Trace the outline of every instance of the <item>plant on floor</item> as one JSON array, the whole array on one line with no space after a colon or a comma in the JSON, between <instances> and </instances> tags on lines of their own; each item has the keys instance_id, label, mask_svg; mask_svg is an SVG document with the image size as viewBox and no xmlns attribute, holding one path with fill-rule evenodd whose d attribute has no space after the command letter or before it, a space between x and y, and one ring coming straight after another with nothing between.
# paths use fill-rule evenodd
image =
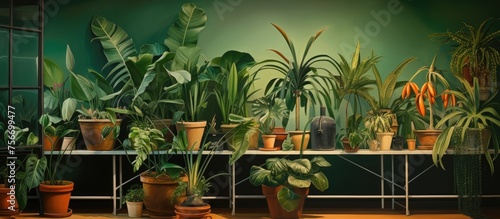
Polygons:
<instances>
[{"instance_id":1,"label":"plant on floor","mask_svg":"<svg viewBox=\"0 0 500 219\"><path fill-rule=\"evenodd\" d=\"M122 203L131 202L142 202L144 197L144 191L141 184L133 184L127 191L122 202Z\"/></svg>"},{"instance_id":2,"label":"plant on floor","mask_svg":"<svg viewBox=\"0 0 500 219\"><path fill-rule=\"evenodd\" d=\"M321 170L321 168L331 167L330 163L320 156L318 156L311 159L301 158L291 160L283 158L268 158L263 166L252 166L250 170L250 182L256 186L262 186L275 187L280 186L278 190L277 197L278 201L282 208L288 212L292 211L298 207L300 198L294 191L297 188L309 188L311 184L320 191L324 191L329 187L329 183L328 179Z\"/></svg>"}]
</instances>

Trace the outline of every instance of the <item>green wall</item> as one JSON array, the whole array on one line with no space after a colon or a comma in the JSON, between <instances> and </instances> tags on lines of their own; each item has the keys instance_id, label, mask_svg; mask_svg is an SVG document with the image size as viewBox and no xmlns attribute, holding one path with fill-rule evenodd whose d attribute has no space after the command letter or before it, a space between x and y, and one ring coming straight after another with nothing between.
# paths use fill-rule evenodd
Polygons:
<instances>
[{"instance_id":1,"label":"green wall","mask_svg":"<svg viewBox=\"0 0 500 219\"><path fill-rule=\"evenodd\" d=\"M294 42L298 51L302 51L308 38L323 28L327 28L313 47L310 54L325 53L337 59L339 53L350 58L355 44L359 40L362 46L362 55L367 56L372 51L383 57L377 66L384 76L405 58L418 57L404 72L401 79L408 79L420 66L429 65L434 54L439 53L438 68L449 69L447 49L442 49L439 43L427 38L429 34L449 30L456 30L462 22L477 24L485 19L496 15L495 2L491 0L478 2L449 0L441 1L388 0L380 1L338 1L317 0L313 1L285 0L266 1L262 0L245 1L241 0L190 1L156 0L135 1L129 0L115 1L79 0L63 1L54 1L46 6L45 47L44 54L64 67L65 51L67 43L72 48L76 61L76 72L86 74L88 67L100 71L105 62L99 42L91 42L90 22L94 15L102 16L122 27L134 40L136 47L149 43L163 43L168 28L176 17L183 3L192 2L206 11L208 18L205 30L200 35L199 43L207 59L219 56L228 50L238 50L251 53L258 62L274 56L268 49L272 48L287 52L286 43L270 23L274 23L285 29ZM260 74L260 79L256 84L256 88L262 88L277 73ZM292 113L289 121L294 121ZM262 91L256 94L261 96Z\"/></svg>"},{"instance_id":2,"label":"green wall","mask_svg":"<svg viewBox=\"0 0 500 219\"><path fill-rule=\"evenodd\" d=\"M449 56L446 49L440 49L440 44L426 37L432 33L458 29L464 21L475 25L487 18L496 16L498 12L495 1L409 0L379 0L375 1L361 0L342 1L338 0L276 0L272 1L256 0L214 0L210 1L148 0L139 1L133 0L59 0L59 4L47 5L44 52L45 56L64 66L66 44L71 45L76 61L76 72L85 73L88 68L100 70L105 62L99 42L91 42L90 21L94 15L103 16L122 27L134 40L136 47L148 43L163 43L168 28L176 17L183 3L192 2L206 11L208 18L205 30L201 33L199 43L206 57L211 58L222 55L226 50L238 50L251 53L258 62L274 56L269 49L286 50L286 44L271 23L277 24L286 30L293 40L297 49L302 50L309 37L321 29L327 28L312 49L311 53L326 53L337 59L339 53L350 58L355 42L359 39L362 44L362 55L367 56L372 50L383 58L377 66L384 76L405 58L414 57L419 58L409 66L401 79L408 79L420 66L429 65L433 56L439 51L438 68L448 69ZM328 174L332 177L331 183L335 185L328 191L337 194L351 190L360 191L358 186L365 186L364 173L352 172L353 167L334 157L334 166ZM426 177L448 177L445 184L452 185L449 177L453 168L449 166L445 176L442 170L436 168ZM354 158L375 171L379 167L378 159L374 158ZM262 88L275 74L261 74L255 88ZM420 162L418 168L422 170L431 165L430 156L423 156L424 161ZM348 181L338 180L343 177L348 177ZM370 180L377 183L379 179ZM355 180L349 179L352 174ZM255 160L246 164L251 165Z\"/></svg>"}]
</instances>

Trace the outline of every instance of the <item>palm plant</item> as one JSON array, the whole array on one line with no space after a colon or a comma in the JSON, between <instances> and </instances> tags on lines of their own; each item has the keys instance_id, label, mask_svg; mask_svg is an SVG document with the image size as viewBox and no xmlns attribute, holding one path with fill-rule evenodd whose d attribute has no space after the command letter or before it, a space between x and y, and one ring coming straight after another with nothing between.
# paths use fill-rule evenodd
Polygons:
<instances>
[{"instance_id":1,"label":"palm plant","mask_svg":"<svg viewBox=\"0 0 500 219\"><path fill-rule=\"evenodd\" d=\"M353 113L358 114L358 105L361 105L361 99L365 100L371 106L377 106L376 102L369 92L372 88L371 85L375 84L375 80L371 79L367 74L369 70L373 68L380 57L372 55L369 57L361 60L360 49L360 45L358 41L354 54L350 63L343 56L339 54L341 61L339 62L335 61L335 67L339 74L338 76L332 75L334 83L334 90L333 94L334 100L334 105L337 110L340 108L341 101L345 99L348 101L346 107L346 124L349 117L347 108L349 107L350 98L352 97L354 102ZM359 112L361 112L360 108Z\"/></svg>"},{"instance_id":2,"label":"palm plant","mask_svg":"<svg viewBox=\"0 0 500 219\"><path fill-rule=\"evenodd\" d=\"M295 109L295 129L299 131L300 125L300 107L304 107L307 113L309 101L313 104L317 104L322 102L322 98L326 98L328 92L333 86L328 76L320 74L320 70L329 73L328 69L316 66L322 63L328 63L333 65L333 60L328 54L318 54L308 58L308 54L310 49L313 44L325 29L320 30L314 35L310 37L304 50L302 58L299 60L292 40L284 30L276 24L272 24L281 34L288 46L291 57L288 57L280 51L274 49L270 49L282 59L267 59L258 64L263 64L257 71L268 70L278 71L282 76L281 78L276 78L269 81L264 92L274 94L278 97L285 100L288 110L291 111ZM283 120L283 126L287 127L288 119Z\"/></svg>"},{"instance_id":3,"label":"palm plant","mask_svg":"<svg viewBox=\"0 0 500 219\"><path fill-rule=\"evenodd\" d=\"M464 142L469 129L489 129L500 126L500 115L497 110L498 108L498 104L492 102L493 96L489 98L486 102L479 102L479 84L477 76L473 79L474 84L471 86L465 79L458 77L459 81L461 82L462 88L461 90L449 90L444 93L442 98L446 101L451 101L448 96L455 95L458 106L454 106L447 109L448 114L439 121L436 126L440 127L448 123L448 126L438 137L434 146L432 157L435 164L443 167L442 158L449 147L453 136L457 134L455 130L461 130L458 134L459 142ZM482 145L482 150L489 164L491 172L493 173L494 169L493 161L497 156L499 152L499 143L498 138L492 138L495 151L493 159L488 151L489 144Z\"/></svg>"}]
</instances>

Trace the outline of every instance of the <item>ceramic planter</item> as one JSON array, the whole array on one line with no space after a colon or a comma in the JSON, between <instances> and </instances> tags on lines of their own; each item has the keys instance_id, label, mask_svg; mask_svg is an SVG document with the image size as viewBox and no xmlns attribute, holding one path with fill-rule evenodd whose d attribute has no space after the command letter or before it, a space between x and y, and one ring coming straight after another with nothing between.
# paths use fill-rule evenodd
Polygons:
<instances>
[{"instance_id":1,"label":"ceramic planter","mask_svg":"<svg viewBox=\"0 0 500 219\"><path fill-rule=\"evenodd\" d=\"M126 205L127 203L127 208L128 216L131 217L142 217L143 209L143 202L128 202L127 200Z\"/></svg>"},{"instance_id":2,"label":"ceramic planter","mask_svg":"<svg viewBox=\"0 0 500 219\"><path fill-rule=\"evenodd\" d=\"M407 139L407 146L408 150L412 151L416 149L416 139Z\"/></svg>"},{"instance_id":3,"label":"ceramic planter","mask_svg":"<svg viewBox=\"0 0 500 219\"><path fill-rule=\"evenodd\" d=\"M171 216L175 216L174 208L175 204L181 203L185 198L185 196L179 198L173 202L171 201L174 194L174 192L178 185L178 179L173 179L165 175L155 177L154 174L144 173L140 175L140 179L143 184L144 193L144 197L143 201L146 208L149 211L150 217L157 218ZM183 176L180 180L187 181L187 176Z\"/></svg>"},{"instance_id":4,"label":"ceramic planter","mask_svg":"<svg viewBox=\"0 0 500 219\"><path fill-rule=\"evenodd\" d=\"M42 216L51 217L67 217L71 216L72 212L69 208L70 197L74 187L74 183L70 181L63 181L63 185L52 185L45 182L40 184L39 189L41 197L43 203L44 215Z\"/></svg>"},{"instance_id":5,"label":"ceramic planter","mask_svg":"<svg viewBox=\"0 0 500 219\"><path fill-rule=\"evenodd\" d=\"M19 213L19 209L17 201L15 197L15 196L8 195L12 193L10 189L5 187L5 184L0 184L0 218L5 218L1 216L7 216L7 218L11 218L8 216L14 216L18 214ZM13 209L12 207L12 202L14 205Z\"/></svg>"},{"instance_id":6,"label":"ceramic planter","mask_svg":"<svg viewBox=\"0 0 500 219\"><path fill-rule=\"evenodd\" d=\"M277 194L282 186L272 187L262 185L262 190L263 194L266 198L271 218L276 219L290 219L301 218L303 210L304 203L309 191L309 188L294 188L293 191L300 196L299 203L295 210L288 212L284 209L283 209L278 201Z\"/></svg>"},{"instance_id":7,"label":"ceramic planter","mask_svg":"<svg viewBox=\"0 0 500 219\"><path fill-rule=\"evenodd\" d=\"M442 130L413 130L414 134L415 134L419 144L418 144L417 148L420 150L431 150L434 148L434 144L437 138L442 132Z\"/></svg>"},{"instance_id":8,"label":"ceramic planter","mask_svg":"<svg viewBox=\"0 0 500 219\"><path fill-rule=\"evenodd\" d=\"M379 145L379 141L375 139L371 140L368 140L368 144L370 152L371 151L376 151L380 150Z\"/></svg>"},{"instance_id":9,"label":"ceramic planter","mask_svg":"<svg viewBox=\"0 0 500 219\"><path fill-rule=\"evenodd\" d=\"M353 153L358 151L359 149L359 147L352 147L348 138L347 137L343 137L341 141L343 146L343 150L348 153Z\"/></svg>"},{"instance_id":10,"label":"ceramic planter","mask_svg":"<svg viewBox=\"0 0 500 219\"><path fill-rule=\"evenodd\" d=\"M95 151L108 151L114 149L115 137L115 131L114 126L120 126L122 119L117 119L115 125L108 119L78 119L79 122L83 139L88 150ZM106 127L112 127L112 131L104 138L102 138L102 130Z\"/></svg>"},{"instance_id":11,"label":"ceramic planter","mask_svg":"<svg viewBox=\"0 0 500 219\"><path fill-rule=\"evenodd\" d=\"M275 143L276 135L262 135L263 143L263 147L267 149L275 148L274 147Z\"/></svg>"},{"instance_id":12,"label":"ceramic planter","mask_svg":"<svg viewBox=\"0 0 500 219\"><path fill-rule=\"evenodd\" d=\"M173 140L173 134L176 134L176 127L173 123L172 125L172 119L156 119L158 120L153 120L153 124L155 128L159 130L164 134L164 138L166 142L172 142ZM168 130L169 128L170 130L170 131Z\"/></svg>"},{"instance_id":13,"label":"ceramic planter","mask_svg":"<svg viewBox=\"0 0 500 219\"><path fill-rule=\"evenodd\" d=\"M63 139L58 136L43 135L43 150L46 151L57 151L61 150L61 147Z\"/></svg>"},{"instance_id":14,"label":"ceramic planter","mask_svg":"<svg viewBox=\"0 0 500 219\"><path fill-rule=\"evenodd\" d=\"M302 146L302 150L307 150L306 149L308 145L310 136L310 132L309 131L305 131L305 135L304 132L299 130L300 131L289 131L290 136L293 144L294 146L294 150L301 150L301 148Z\"/></svg>"},{"instance_id":15,"label":"ceramic planter","mask_svg":"<svg viewBox=\"0 0 500 219\"><path fill-rule=\"evenodd\" d=\"M275 146L276 147L280 149L283 143L286 139L288 137L288 133L286 132L284 127L275 127L273 130L272 134L275 135L276 135Z\"/></svg>"},{"instance_id":16,"label":"ceramic planter","mask_svg":"<svg viewBox=\"0 0 500 219\"><path fill-rule=\"evenodd\" d=\"M211 210L211 206L208 204L201 206L186 206L176 205L175 208L175 212L179 219L197 219L212 218L208 216Z\"/></svg>"},{"instance_id":17,"label":"ceramic planter","mask_svg":"<svg viewBox=\"0 0 500 219\"><path fill-rule=\"evenodd\" d=\"M387 151L391 149L392 140L394 133L392 132L387 132L385 133L377 133L377 139L380 143L380 150L383 151Z\"/></svg>"},{"instance_id":18,"label":"ceramic planter","mask_svg":"<svg viewBox=\"0 0 500 219\"><path fill-rule=\"evenodd\" d=\"M392 139L391 149L392 148L394 150L401 150L403 149L404 139L402 136L394 136Z\"/></svg>"},{"instance_id":19,"label":"ceramic planter","mask_svg":"<svg viewBox=\"0 0 500 219\"><path fill-rule=\"evenodd\" d=\"M66 150L70 151L75 149L76 145L76 138L74 137L64 137L62 142L61 149L62 151L66 151Z\"/></svg>"},{"instance_id":20,"label":"ceramic planter","mask_svg":"<svg viewBox=\"0 0 500 219\"><path fill-rule=\"evenodd\" d=\"M176 129L179 130L183 129L185 130L188 141L188 149L199 150L199 148L203 139L203 135L206 127L207 122L205 121L202 121L198 122L178 122L176 125Z\"/></svg>"}]
</instances>

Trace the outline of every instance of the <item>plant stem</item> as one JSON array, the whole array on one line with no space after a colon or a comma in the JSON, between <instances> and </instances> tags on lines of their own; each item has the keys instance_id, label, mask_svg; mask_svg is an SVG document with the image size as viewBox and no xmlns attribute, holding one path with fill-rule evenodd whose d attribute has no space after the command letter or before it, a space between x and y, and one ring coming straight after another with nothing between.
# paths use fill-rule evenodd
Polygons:
<instances>
[{"instance_id":1,"label":"plant stem","mask_svg":"<svg viewBox=\"0 0 500 219\"><path fill-rule=\"evenodd\" d=\"M300 128L300 94L301 94L300 90L295 90L296 103L295 110L295 122L296 124L295 129L297 132Z\"/></svg>"}]
</instances>

